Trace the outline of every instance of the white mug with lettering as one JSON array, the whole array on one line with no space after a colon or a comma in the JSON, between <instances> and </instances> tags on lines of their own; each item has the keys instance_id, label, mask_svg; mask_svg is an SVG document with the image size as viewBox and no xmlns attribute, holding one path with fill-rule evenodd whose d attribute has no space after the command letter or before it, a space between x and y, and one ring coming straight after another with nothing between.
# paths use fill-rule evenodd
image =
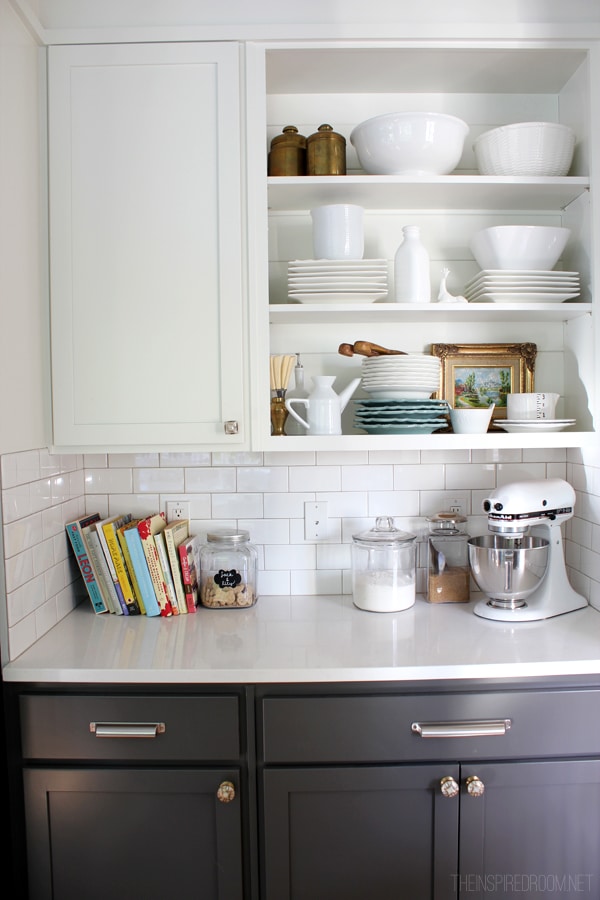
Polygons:
<instances>
[{"instance_id":1,"label":"white mug with lettering","mask_svg":"<svg viewBox=\"0 0 600 900\"><path fill-rule=\"evenodd\" d=\"M555 418L556 405L560 395L556 393L546 392L534 392L530 393L509 393L507 396L507 417L509 420L538 419L551 419Z\"/></svg>"}]
</instances>

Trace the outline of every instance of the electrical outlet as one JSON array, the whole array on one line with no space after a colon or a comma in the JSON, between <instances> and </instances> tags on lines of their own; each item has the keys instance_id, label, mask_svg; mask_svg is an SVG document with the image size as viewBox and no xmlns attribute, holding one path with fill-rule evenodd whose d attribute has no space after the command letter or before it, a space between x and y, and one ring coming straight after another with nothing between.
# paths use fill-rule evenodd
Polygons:
<instances>
[{"instance_id":1,"label":"electrical outlet","mask_svg":"<svg viewBox=\"0 0 600 900\"><path fill-rule=\"evenodd\" d=\"M460 499L455 499L450 502L449 507L449 512L460 515L465 515L465 511L466 505L464 500Z\"/></svg>"},{"instance_id":2,"label":"electrical outlet","mask_svg":"<svg viewBox=\"0 0 600 900\"><path fill-rule=\"evenodd\" d=\"M305 539L309 541L315 541L324 538L327 533L327 522L328 516L327 509L328 505L326 501L318 502L305 502Z\"/></svg>"},{"instance_id":3,"label":"electrical outlet","mask_svg":"<svg viewBox=\"0 0 600 900\"><path fill-rule=\"evenodd\" d=\"M167 521L170 522L180 519L190 519L190 503L187 501L182 501L176 500L174 501L167 501L166 508Z\"/></svg>"}]
</instances>

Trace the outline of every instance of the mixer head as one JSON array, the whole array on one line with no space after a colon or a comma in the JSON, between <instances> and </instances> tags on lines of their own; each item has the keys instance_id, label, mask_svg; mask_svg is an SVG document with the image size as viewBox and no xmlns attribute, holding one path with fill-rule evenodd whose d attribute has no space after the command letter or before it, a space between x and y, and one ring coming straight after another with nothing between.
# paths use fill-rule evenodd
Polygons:
<instances>
[{"instance_id":1,"label":"mixer head","mask_svg":"<svg viewBox=\"0 0 600 900\"><path fill-rule=\"evenodd\" d=\"M517 538L526 533L529 527L536 524L557 525L573 516L575 500L575 490L563 479L547 479L510 483L497 488L482 502L483 510L488 516L488 526L490 531Z\"/></svg>"}]
</instances>

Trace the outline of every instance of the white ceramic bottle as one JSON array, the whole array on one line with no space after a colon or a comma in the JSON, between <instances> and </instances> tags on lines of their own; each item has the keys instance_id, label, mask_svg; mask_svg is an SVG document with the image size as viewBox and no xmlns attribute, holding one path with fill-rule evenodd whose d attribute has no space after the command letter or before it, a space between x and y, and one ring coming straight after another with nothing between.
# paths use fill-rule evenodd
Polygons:
<instances>
[{"instance_id":1,"label":"white ceramic bottle","mask_svg":"<svg viewBox=\"0 0 600 900\"><path fill-rule=\"evenodd\" d=\"M394 297L396 303L427 303L431 301L430 264L428 252L421 241L419 227L414 225L403 226L403 239L395 255L394 266Z\"/></svg>"},{"instance_id":2,"label":"white ceramic bottle","mask_svg":"<svg viewBox=\"0 0 600 900\"><path fill-rule=\"evenodd\" d=\"M300 355L296 353L297 362L293 371L294 375L294 387L286 392L286 398L299 399L306 399L309 395L305 387L305 383L304 379L305 371L300 361ZM289 414L285 422L284 431L286 435L306 435L306 429Z\"/></svg>"}]
</instances>

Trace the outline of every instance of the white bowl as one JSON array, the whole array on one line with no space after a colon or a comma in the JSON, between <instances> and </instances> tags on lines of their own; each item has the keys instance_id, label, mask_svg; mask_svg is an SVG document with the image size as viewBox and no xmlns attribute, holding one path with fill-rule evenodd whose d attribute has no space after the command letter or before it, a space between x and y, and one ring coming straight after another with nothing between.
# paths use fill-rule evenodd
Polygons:
<instances>
[{"instance_id":1,"label":"white bowl","mask_svg":"<svg viewBox=\"0 0 600 900\"><path fill-rule=\"evenodd\" d=\"M523 122L498 127L484 133L477 138L473 145L477 165L480 174L495 176L527 176L531 177L564 176L568 174L572 162L575 145L575 135L571 127L551 122Z\"/></svg>"},{"instance_id":2,"label":"white bowl","mask_svg":"<svg viewBox=\"0 0 600 900\"><path fill-rule=\"evenodd\" d=\"M460 409L450 409L450 419L454 433L465 434L486 433L490 423L495 404L490 405L492 406L486 408Z\"/></svg>"},{"instance_id":3,"label":"white bowl","mask_svg":"<svg viewBox=\"0 0 600 900\"><path fill-rule=\"evenodd\" d=\"M471 239L470 248L476 261L483 270L493 269L532 270L552 270L558 261L565 247L570 234L570 229L562 227L526 225L491 226L474 234Z\"/></svg>"},{"instance_id":4,"label":"white bowl","mask_svg":"<svg viewBox=\"0 0 600 900\"><path fill-rule=\"evenodd\" d=\"M468 126L463 120L447 114L426 112L406 112L402 113L390 113L373 117L357 125L351 133L350 140L356 150L361 167L367 174L380 175L443 175L451 173L456 167L462 155L465 140L469 130Z\"/></svg>"}]
</instances>

